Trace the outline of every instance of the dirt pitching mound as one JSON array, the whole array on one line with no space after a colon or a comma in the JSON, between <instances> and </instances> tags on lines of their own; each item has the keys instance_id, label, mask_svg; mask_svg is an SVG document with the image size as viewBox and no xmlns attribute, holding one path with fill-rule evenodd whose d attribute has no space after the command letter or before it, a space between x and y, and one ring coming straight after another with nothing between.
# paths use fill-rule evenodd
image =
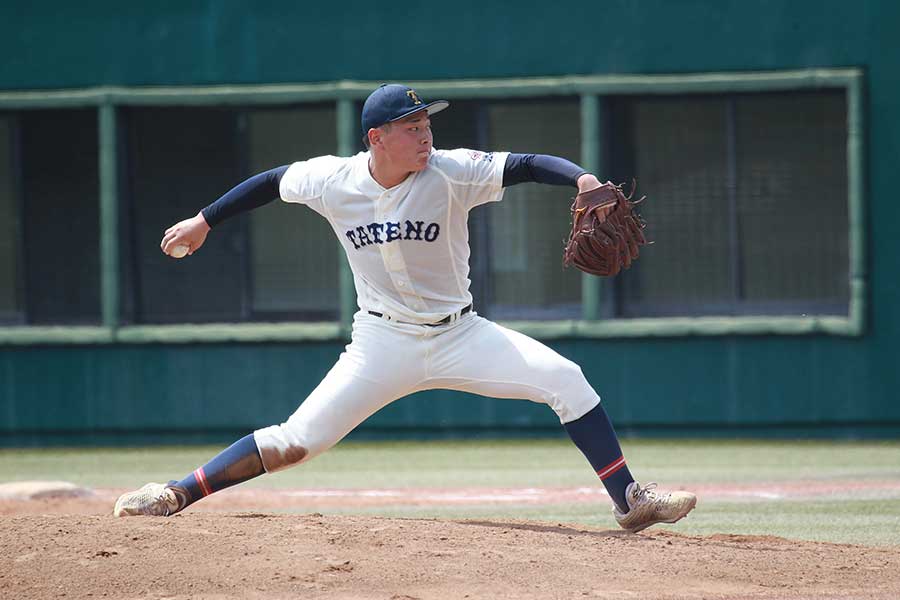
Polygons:
<instances>
[{"instance_id":1,"label":"dirt pitching mound","mask_svg":"<svg viewBox=\"0 0 900 600\"><path fill-rule=\"evenodd\" d=\"M481 520L452 521L341 516L190 512L168 518L118 518L94 515L8 515L0 517L0 597L27 600L41 598L265 599L296 598L422 600L515 598L542 599L613 598L796 599L894 599L900 597L900 553L890 549L786 540L781 538L720 535L699 538L650 529L638 534L548 523Z\"/></svg>"}]
</instances>

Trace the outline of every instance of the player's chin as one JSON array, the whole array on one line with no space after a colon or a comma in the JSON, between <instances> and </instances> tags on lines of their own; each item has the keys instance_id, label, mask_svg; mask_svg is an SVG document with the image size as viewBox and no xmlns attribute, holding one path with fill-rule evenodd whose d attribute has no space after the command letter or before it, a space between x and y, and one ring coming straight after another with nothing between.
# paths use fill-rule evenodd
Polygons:
<instances>
[{"instance_id":1,"label":"player's chin","mask_svg":"<svg viewBox=\"0 0 900 600\"><path fill-rule=\"evenodd\" d=\"M418 153L414 162L413 163L414 166L413 171L420 171L426 168L430 157L430 153Z\"/></svg>"}]
</instances>

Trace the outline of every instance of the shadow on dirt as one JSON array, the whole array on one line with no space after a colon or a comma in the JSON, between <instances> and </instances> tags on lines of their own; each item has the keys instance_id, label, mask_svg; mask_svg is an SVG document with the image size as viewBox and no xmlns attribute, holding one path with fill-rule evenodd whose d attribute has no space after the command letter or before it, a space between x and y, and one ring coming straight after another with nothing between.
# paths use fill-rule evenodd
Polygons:
<instances>
[{"instance_id":1,"label":"shadow on dirt","mask_svg":"<svg viewBox=\"0 0 900 600\"><path fill-rule=\"evenodd\" d=\"M552 525L533 523L520 523L504 521L476 520L455 521L462 525L522 530L543 533L551 533L569 536L577 536L595 538L627 538L635 541L649 538L622 530L586 530L560 524Z\"/></svg>"}]
</instances>

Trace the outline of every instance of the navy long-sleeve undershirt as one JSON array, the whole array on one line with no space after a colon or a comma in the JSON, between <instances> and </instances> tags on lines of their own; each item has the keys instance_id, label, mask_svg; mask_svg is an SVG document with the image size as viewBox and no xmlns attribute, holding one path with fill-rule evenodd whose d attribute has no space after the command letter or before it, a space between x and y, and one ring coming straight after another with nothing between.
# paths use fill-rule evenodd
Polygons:
<instances>
[{"instance_id":1,"label":"navy long-sleeve undershirt","mask_svg":"<svg viewBox=\"0 0 900 600\"><path fill-rule=\"evenodd\" d=\"M201 212L208 225L212 227L237 214L251 210L267 204L280 197L279 184L289 166L285 165L264 172L251 177L233 188L213 203L206 207Z\"/></svg>"},{"instance_id":2,"label":"navy long-sleeve undershirt","mask_svg":"<svg viewBox=\"0 0 900 600\"><path fill-rule=\"evenodd\" d=\"M565 185L577 187L577 179L588 172L582 167L563 158L549 155L537 154L519 154L511 153L506 160L503 176L503 188L525 182L531 182L554 185Z\"/></svg>"}]
</instances>

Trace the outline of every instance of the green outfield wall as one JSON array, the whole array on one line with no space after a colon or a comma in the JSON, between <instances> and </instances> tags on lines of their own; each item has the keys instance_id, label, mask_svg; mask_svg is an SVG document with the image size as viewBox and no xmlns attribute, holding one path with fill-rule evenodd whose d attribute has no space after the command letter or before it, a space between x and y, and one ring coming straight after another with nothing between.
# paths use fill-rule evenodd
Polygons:
<instances>
[{"instance_id":1,"label":"green outfield wall","mask_svg":"<svg viewBox=\"0 0 900 600\"><path fill-rule=\"evenodd\" d=\"M6 349L1 356L4 381L3 435L7 443L185 441L222 440L239 432L282 421L326 373L341 347L337 344L222 345ZM892 435L900 421L900 407L884 399L887 393L877 373L890 369L889 361L870 356L863 342L800 337L787 340L774 338L571 341L553 343L554 348L582 365L586 375L599 391L620 432L744 436L797 435ZM364 423L359 434L394 437L442 435L543 435L559 433L558 421L548 407L523 401L481 399L451 392L430 392L399 400Z\"/></svg>"},{"instance_id":2,"label":"green outfield wall","mask_svg":"<svg viewBox=\"0 0 900 600\"><path fill-rule=\"evenodd\" d=\"M896 200L896 164L900 151L900 50L900 4L889 0L849 2L800 0L716 1L626 0L594 2L457 3L451 6L420 6L409 12L370 2L271 2L158 2L151 5L104 2L6 2L0 6L0 110L57 102L49 92L62 93L70 105L99 106L99 210L103 223L97 248L107 273L120 268L108 226L120 218L110 172L116 171L114 102L165 86L166 103L183 87L234 86L313 85L291 93L337 100L338 144L349 154L357 82L403 81L438 82L451 92L463 81L476 90L480 82L562 77L575 91L612 85L605 77L681 76L680 85L717 73L738 82L747 73L793 73L814 88L818 73L852 73L854 164L851 180L851 296L849 313L837 321L801 315L794 319L647 320L636 327L595 314L571 325L531 323L520 327L580 364L604 401L619 430L636 434L754 436L799 435L898 437L900 429L900 254L895 243L900 226L900 205ZM71 327L0 326L0 445L81 444L222 441L248 430L284 420L329 369L344 346L348 313L344 301L341 323L292 328L203 330L120 328L117 288L129 282L103 279L103 310L97 322ZM365 423L357 435L377 437L464 435L559 435L558 423L547 406L430 391L394 403ZM583 156L594 157L599 149L587 147Z\"/></svg>"}]
</instances>

